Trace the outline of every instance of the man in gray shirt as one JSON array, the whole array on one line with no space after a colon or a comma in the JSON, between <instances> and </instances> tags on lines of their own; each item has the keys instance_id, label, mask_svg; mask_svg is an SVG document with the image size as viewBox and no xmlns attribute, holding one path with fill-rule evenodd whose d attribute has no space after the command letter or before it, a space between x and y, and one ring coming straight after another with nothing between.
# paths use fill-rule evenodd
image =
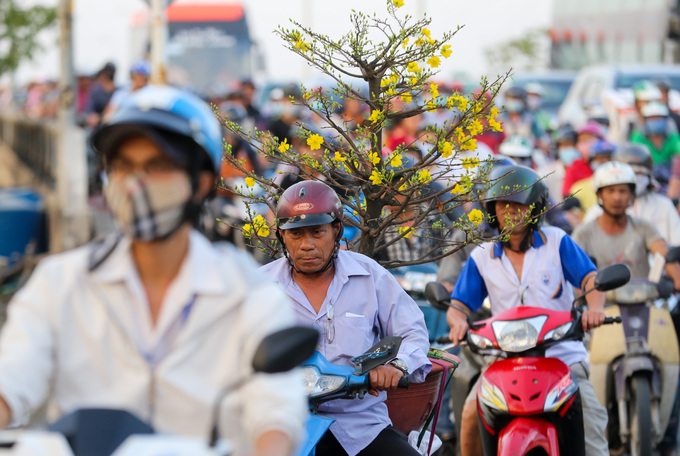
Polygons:
<instances>
[{"instance_id":1,"label":"man in gray shirt","mask_svg":"<svg viewBox=\"0 0 680 456\"><path fill-rule=\"evenodd\" d=\"M587 254L596 260L598 269L614 263L624 263L630 267L632 277L647 277L650 269L648 258L649 253L665 255L667 251L667 245L655 227L648 222L627 215L626 210L633 200L637 178L631 167L625 163L615 162L608 162L596 170L593 180L599 203L603 210L602 214L595 219L576 228L572 237ZM673 280L675 289L680 291L680 266L676 263L666 264L666 272Z\"/></svg>"}]
</instances>

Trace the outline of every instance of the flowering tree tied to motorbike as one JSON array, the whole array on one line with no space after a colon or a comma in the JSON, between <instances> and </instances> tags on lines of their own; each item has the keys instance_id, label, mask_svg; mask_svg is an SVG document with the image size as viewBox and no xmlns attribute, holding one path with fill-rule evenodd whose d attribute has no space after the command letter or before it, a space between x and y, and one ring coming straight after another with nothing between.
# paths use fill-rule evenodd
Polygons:
<instances>
[{"instance_id":1,"label":"flowering tree tied to motorbike","mask_svg":"<svg viewBox=\"0 0 680 456\"><path fill-rule=\"evenodd\" d=\"M451 254L467 244L479 242L484 213L477 208L466 214L461 210L467 203L483 202L482 193L491 183L487 176L492 163L476 155L477 137L487 129L502 131L493 100L509 73L491 82L482 77L480 90L467 96L455 91L447 92L432 80L443 60L452 57L450 41L459 29L435 39L429 30L430 17L418 19L399 13L404 0L388 0L386 19L354 11L350 14L351 32L337 39L315 32L292 20L293 28L279 28L275 31L289 49L315 68L335 81L334 87L328 90L302 87L302 96L290 98L290 102L305 108L307 120L298 123L297 136L302 147L294 147L266 132L255 130L246 131L227 118L221 118L228 131L246 141L273 162L285 165L304 179L322 180L336 189L345 207L345 224L359 233L347 242L347 248L372 257L403 238L412 243L417 237L425 247L418 258L407 261L381 261L388 268L431 262ZM242 230L254 245L274 253L279 247L273 234L274 225L259 208L268 207L274 214L278 197L284 190L276 183L287 170L268 178L249 172L243 160L237 158L227 145L225 160L246 175L245 184L230 189L245 199L250 219ZM393 151L384 153L383 132L390 125L421 114L428 119L446 119L438 123L431 121L413 142L399 144ZM356 100L368 108L369 117L359 124L350 124L338 111L345 100ZM466 234L465 243L451 241L451 233L462 229Z\"/></svg>"}]
</instances>

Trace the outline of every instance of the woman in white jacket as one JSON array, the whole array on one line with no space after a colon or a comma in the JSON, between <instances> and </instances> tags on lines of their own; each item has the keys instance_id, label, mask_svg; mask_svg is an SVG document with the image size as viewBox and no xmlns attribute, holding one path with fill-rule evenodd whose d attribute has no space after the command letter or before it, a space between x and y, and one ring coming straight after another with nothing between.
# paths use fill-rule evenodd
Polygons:
<instances>
[{"instance_id":1,"label":"woman in white jacket","mask_svg":"<svg viewBox=\"0 0 680 456\"><path fill-rule=\"evenodd\" d=\"M224 391L252 373L251 361L256 347L265 335L295 322L287 297L274 283L258 274L253 260L235 249L218 250L191 227L202 203L212 189L221 158L222 143L219 125L207 105L192 96L172 88L155 86L140 90L120 107L109 122L93 134L93 146L105 156L108 178L105 194L122 234L46 259L10 304L8 321L0 336L0 426L25 424L31 413L47 399L51 418L85 407L128 409L160 431L208 438L212 427L212 411ZM219 428L240 450L262 455L290 455L302 433L307 410L300 376L294 373L270 375L256 374L241 387L227 393L221 403Z\"/></svg>"}]
</instances>

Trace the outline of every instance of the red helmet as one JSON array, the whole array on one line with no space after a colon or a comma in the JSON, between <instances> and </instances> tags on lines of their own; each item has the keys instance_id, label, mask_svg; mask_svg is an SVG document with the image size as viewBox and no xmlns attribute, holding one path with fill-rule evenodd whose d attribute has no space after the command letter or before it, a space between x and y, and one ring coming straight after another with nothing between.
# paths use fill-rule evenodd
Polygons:
<instances>
[{"instance_id":1,"label":"red helmet","mask_svg":"<svg viewBox=\"0 0 680 456\"><path fill-rule=\"evenodd\" d=\"M303 181L290 186L281 196L276 208L277 227L282 230L311 226L323 225L337 221L342 222L344 217L343 206L335 191L324 183L316 181Z\"/></svg>"}]
</instances>

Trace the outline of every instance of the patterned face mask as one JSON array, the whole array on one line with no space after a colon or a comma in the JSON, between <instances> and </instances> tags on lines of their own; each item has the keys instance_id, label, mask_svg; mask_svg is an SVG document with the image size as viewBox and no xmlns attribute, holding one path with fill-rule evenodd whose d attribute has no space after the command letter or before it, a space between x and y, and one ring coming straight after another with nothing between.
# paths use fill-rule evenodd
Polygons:
<instances>
[{"instance_id":1,"label":"patterned face mask","mask_svg":"<svg viewBox=\"0 0 680 456\"><path fill-rule=\"evenodd\" d=\"M186 221L186 208L192 194L189 177L180 173L161 178L150 178L145 175L132 174L120 179L110 179L104 189L104 193L108 204L122 232L138 240L145 241L152 241L165 239L177 230Z\"/></svg>"}]
</instances>

